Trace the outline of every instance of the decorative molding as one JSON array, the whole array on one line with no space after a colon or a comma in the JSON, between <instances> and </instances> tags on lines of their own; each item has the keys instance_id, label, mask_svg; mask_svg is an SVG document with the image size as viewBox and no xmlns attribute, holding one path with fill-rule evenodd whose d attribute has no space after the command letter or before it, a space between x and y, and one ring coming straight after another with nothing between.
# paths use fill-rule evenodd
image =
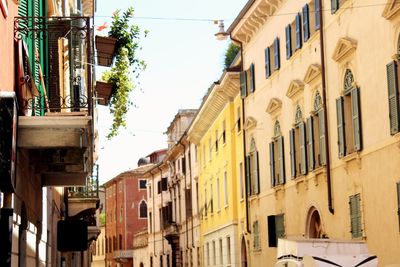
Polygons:
<instances>
[{"instance_id":1,"label":"decorative molding","mask_svg":"<svg viewBox=\"0 0 400 267\"><path fill-rule=\"evenodd\" d=\"M267 107L266 112L270 114L271 115L280 110L282 106L282 101L280 99L276 98L272 98L269 103Z\"/></svg>"},{"instance_id":2,"label":"decorative molding","mask_svg":"<svg viewBox=\"0 0 400 267\"><path fill-rule=\"evenodd\" d=\"M257 123L257 120L253 117L250 116L246 118L244 125L245 130L248 130L253 128L256 127Z\"/></svg>"},{"instance_id":3,"label":"decorative molding","mask_svg":"<svg viewBox=\"0 0 400 267\"><path fill-rule=\"evenodd\" d=\"M350 38L346 37L342 38L340 38L335 47L334 52L332 56L332 59L339 63L343 61L343 59L349 55L354 52L357 47L357 42L354 40Z\"/></svg>"},{"instance_id":4,"label":"decorative molding","mask_svg":"<svg viewBox=\"0 0 400 267\"><path fill-rule=\"evenodd\" d=\"M287 91L286 96L293 100L293 97L299 93L300 92L304 90L304 84L301 80L295 79L297 80L292 80Z\"/></svg>"},{"instance_id":5,"label":"decorative molding","mask_svg":"<svg viewBox=\"0 0 400 267\"><path fill-rule=\"evenodd\" d=\"M320 76L321 72L321 66L318 64L311 64L308 68L304 77L304 80L303 78L304 83L309 84L315 79Z\"/></svg>"},{"instance_id":6,"label":"decorative molding","mask_svg":"<svg viewBox=\"0 0 400 267\"><path fill-rule=\"evenodd\" d=\"M398 1L388 0L386 5L382 13L382 17L383 17L388 20L392 19L399 13L400 9L400 2Z\"/></svg>"}]
</instances>

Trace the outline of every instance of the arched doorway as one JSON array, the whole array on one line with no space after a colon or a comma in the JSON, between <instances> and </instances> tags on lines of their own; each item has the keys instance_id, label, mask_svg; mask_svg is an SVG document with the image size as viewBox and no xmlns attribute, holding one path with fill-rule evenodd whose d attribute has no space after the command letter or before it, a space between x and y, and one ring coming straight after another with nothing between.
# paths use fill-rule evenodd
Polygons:
<instances>
[{"instance_id":1,"label":"arched doorway","mask_svg":"<svg viewBox=\"0 0 400 267\"><path fill-rule=\"evenodd\" d=\"M140 267L144 267L144 266L143 262L140 262Z\"/></svg>"},{"instance_id":2,"label":"arched doorway","mask_svg":"<svg viewBox=\"0 0 400 267\"><path fill-rule=\"evenodd\" d=\"M320 214L317 209L313 206L309 210L307 218L306 231L306 237L309 238L323 238L325 234L324 235L324 231Z\"/></svg>"},{"instance_id":3,"label":"arched doorway","mask_svg":"<svg viewBox=\"0 0 400 267\"><path fill-rule=\"evenodd\" d=\"M241 267L247 267L247 253L246 242L244 236L242 237L241 248Z\"/></svg>"}]
</instances>

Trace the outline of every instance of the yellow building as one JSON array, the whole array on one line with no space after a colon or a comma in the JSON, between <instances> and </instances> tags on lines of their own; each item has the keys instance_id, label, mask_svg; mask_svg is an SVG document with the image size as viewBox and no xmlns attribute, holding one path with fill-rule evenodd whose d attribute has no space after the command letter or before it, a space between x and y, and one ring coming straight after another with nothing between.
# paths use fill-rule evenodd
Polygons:
<instances>
[{"instance_id":1,"label":"yellow building","mask_svg":"<svg viewBox=\"0 0 400 267\"><path fill-rule=\"evenodd\" d=\"M239 260L240 238L244 233L246 226L243 200L244 196L244 184L238 180L244 176L242 140L242 119L241 100L239 94L239 71L228 70L223 74L221 79L211 87L188 131L188 138L197 145L199 197L201 219L200 220L201 243L203 254L203 266L239 266Z\"/></svg>"},{"instance_id":2,"label":"yellow building","mask_svg":"<svg viewBox=\"0 0 400 267\"><path fill-rule=\"evenodd\" d=\"M346 255L350 250L344 250L339 253L337 262L351 256L360 260L375 254L381 267L400 262L399 210L400 206L399 105L398 65L400 41L400 5L397 1L355 0L309 0L295 1L273 0L250 0L227 31L243 47L241 88L245 109L245 153L248 160L247 177L250 225L249 259L242 253L240 266L273 266L279 257L291 257L282 250L276 250L280 243L292 240L299 248L309 241L320 242L314 238L324 238L324 245L338 244L364 247L364 255ZM235 141L238 136L232 134L225 151L219 142L218 154L214 144L225 119L227 129L232 129L234 101L222 109L204 108L212 100L207 99L196 125L206 124L199 138L201 161L200 185L205 209L201 228L206 259L215 258L219 239L227 235L229 226L234 230L238 221L234 206L224 210L223 197L219 207L217 195L218 181L226 173L234 177L238 162L230 153L241 150ZM236 183L229 183L229 194L236 192ZM217 90L213 90L207 98L217 98Z\"/></svg>"}]
</instances>

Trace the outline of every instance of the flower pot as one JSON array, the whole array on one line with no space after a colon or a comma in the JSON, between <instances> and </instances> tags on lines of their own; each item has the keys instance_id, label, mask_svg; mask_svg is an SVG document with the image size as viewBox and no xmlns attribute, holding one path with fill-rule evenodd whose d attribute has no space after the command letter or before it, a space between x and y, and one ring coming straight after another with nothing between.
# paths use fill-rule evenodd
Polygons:
<instances>
[{"instance_id":1,"label":"flower pot","mask_svg":"<svg viewBox=\"0 0 400 267\"><path fill-rule=\"evenodd\" d=\"M97 64L101 66L111 66L113 61L115 47L117 39L116 39L112 37L96 36L95 40L97 55Z\"/></svg>"},{"instance_id":2,"label":"flower pot","mask_svg":"<svg viewBox=\"0 0 400 267\"><path fill-rule=\"evenodd\" d=\"M98 104L103 105L108 105L110 99L112 94L112 84L104 82L98 81L96 83L96 87L98 102Z\"/></svg>"}]
</instances>

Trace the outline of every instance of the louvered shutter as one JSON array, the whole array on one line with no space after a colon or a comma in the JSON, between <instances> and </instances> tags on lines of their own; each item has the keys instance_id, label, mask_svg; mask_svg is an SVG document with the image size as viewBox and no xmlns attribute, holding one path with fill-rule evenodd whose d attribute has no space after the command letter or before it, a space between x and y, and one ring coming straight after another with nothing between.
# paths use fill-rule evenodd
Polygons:
<instances>
[{"instance_id":1,"label":"louvered shutter","mask_svg":"<svg viewBox=\"0 0 400 267\"><path fill-rule=\"evenodd\" d=\"M339 0L331 0L331 12L332 14L336 12L338 10L339 6Z\"/></svg>"},{"instance_id":2,"label":"louvered shutter","mask_svg":"<svg viewBox=\"0 0 400 267\"><path fill-rule=\"evenodd\" d=\"M309 7L307 3L302 9L303 19L303 26L304 42L305 42L309 39L310 35L309 24Z\"/></svg>"},{"instance_id":3,"label":"louvered shutter","mask_svg":"<svg viewBox=\"0 0 400 267\"><path fill-rule=\"evenodd\" d=\"M397 211L399 224L399 229L400 227L400 182L398 182L396 183L397 193L397 201L398 207Z\"/></svg>"},{"instance_id":4,"label":"louvered shutter","mask_svg":"<svg viewBox=\"0 0 400 267\"><path fill-rule=\"evenodd\" d=\"M271 187L274 187L275 185L275 167L274 150L274 142L272 142L269 144L269 148L270 164L270 171Z\"/></svg>"},{"instance_id":5,"label":"louvered shutter","mask_svg":"<svg viewBox=\"0 0 400 267\"><path fill-rule=\"evenodd\" d=\"M357 238L362 236L361 218L360 199L360 194L355 194L357 195L350 196L350 201L349 203L350 207L351 227L352 238Z\"/></svg>"},{"instance_id":6,"label":"louvered shutter","mask_svg":"<svg viewBox=\"0 0 400 267\"><path fill-rule=\"evenodd\" d=\"M250 161L250 156L246 156L246 162L245 166L246 172L246 189L247 196L250 196L251 194L251 189L252 185L251 182L251 178Z\"/></svg>"},{"instance_id":7,"label":"louvered shutter","mask_svg":"<svg viewBox=\"0 0 400 267\"><path fill-rule=\"evenodd\" d=\"M300 171L303 175L307 173L307 164L306 137L306 133L305 124L303 121L299 126L300 147Z\"/></svg>"},{"instance_id":8,"label":"louvered shutter","mask_svg":"<svg viewBox=\"0 0 400 267\"><path fill-rule=\"evenodd\" d=\"M253 184L254 182L253 189L253 193L255 194L259 194L260 192L260 187L259 170L259 155L258 150L254 155L254 159L253 157L254 163L254 175Z\"/></svg>"},{"instance_id":9,"label":"louvered shutter","mask_svg":"<svg viewBox=\"0 0 400 267\"><path fill-rule=\"evenodd\" d=\"M343 97L339 97L336 101L337 113L337 119L338 139L338 146L339 158L340 158L344 157L346 144L345 143L345 136L344 117L344 112Z\"/></svg>"},{"instance_id":10,"label":"louvered shutter","mask_svg":"<svg viewBox=\"0 0 400 267\"><path fill-rule=\"evenodd\" d=\"M325 123L324 110L322 109L318 111L319 130L319 136L320 160L320 164L322 165L326 165L326 152L325 133Z\"/></svg>"},{"instance_id":11,"label":"louvered shutter","mask_svg":"<svg viewBox=\"0 0 400 267\"><path fill-rule=\"evenodd\" d=\"M281 69L280 68L280 57L279 42L279 38L275 38L274 43L274 66L275 70Z\"/></svg>"},{"instance_id":12,"label":"louvered shutter","mask_svg":"<svg viewBox=\"0 0 400 267\"><path fill-rule=\"evenodd\" d=\"M291 25L287 25L285 29L286 41L286 58L289 59L291 57L292 53L291 35Z\"/></svg>"},{"instance_id":13,"label":"louvered shutter","mask_svg":"<svg viewBox=\"0 0 400 267\"><path fill-rule=\"evenodd\" d=\"M308 165L308 170L311 171L314 169L314 163L315 165L314 158L314 136L313 121L313 117L308 117L306 123L306 134L307 138L306 139L307 147L307 151L308 159L307 157Z\"/></svg>"},{"instance_id":14,"label":"louvered shutter","mask_svg":"<svg viewBox=\"0 0 400 267\"><path fill-rule=\"evenodd\" d=\"M289 133L290 141L290 150L291 168L291 174L292 178L295 178L296 176L296 157L295 140L295 129L291 129Z\"/></svg>"},{"instance_id":15,"label":"louvered shutter","mask_svg":"<svg viewBox=\"0 0 400 267\"><path fill-rule=\"evenodd\" d=\"M397 65L396 61L393 61L386 65L387 75L388 96L389 98L389 112L390 128L390 132L392 135L398 132L399 132L399 107L398 84Z\"/></svg>"},{"instance_id":16,"label":"louvered shutter","mask_svg":"<svg viewBox=\"0 0 400 267\"><path fill-rule=\"evenodd\" d=\"M250 93L253 93L255 90L255 70L253 62L250 66L249 70L249 74L250 78L249 85L250 88L249 89Z\"/></svg>"},{"instance_id":17,"label":"louvered shutter","mask_svg":"<svg viewBox=\"0 0 400 267\"><path fill-rule=\"evenodd\" d=\"M302 29L301 20L301 15L298 13L296 16L295 20L296 34L296 49L300 49L302 46L302 32L301 27Z\"/></svg>"},{"instance_id":18,"label":"louvered shutter","mask_svg":"<svg viewBox=\"0 0 400 267\"><path fill-rule=\"evenodd\" d=\"M271 73L271 69L270 56L270 49L268 46L265 50L265 72L266 78L270 77Z\"/></svg>"},{"instance_id":19,"label":"louvered shutter","mask_svg":"<svg viewBox=\"0 0 400 267\"><path fill-rule=\"evenodd\" d=\"M279 156L278 154L279 168L279 182L280 184L284 184L285 182L285 169L284 152L284 145L283 136L281 136L278 138Z\"/></svg>"},{"instance_id":20,"label":"louvered shutter","mask_svg":"<svg viewBox=\"0 0 400 267\"><path fill-rule=\"evenodd\" d=\"M355 88L351 91L352 109L352 115L353 133L354 147L356 151L358 151L362 149L362 138L361 119L360 98L360 93L359 88Z\"/></svg>"},{"instance_id":21,"label":"louvered shutter","mask_svg":"<svg viewBox=\"0 0 400 267\"><path fill-rule=\"evenodd\" d=\"M242 71L241 73L240 71L240 87L241 97L244 98L247 96L247 78L246 71Z\"/></svg>"},{"instance_id":22,"label":"louvered shutter","mask_svg":"<svg viewBox=\"0 0 400 267\"><path fill-rule=\"evenodd\" d=\"M320 3L319 1L321 0L314 0L314 5L315 11L314 9L315 23L315 30L319 30L320 28Z\"/></svg>"}]
</instances>

